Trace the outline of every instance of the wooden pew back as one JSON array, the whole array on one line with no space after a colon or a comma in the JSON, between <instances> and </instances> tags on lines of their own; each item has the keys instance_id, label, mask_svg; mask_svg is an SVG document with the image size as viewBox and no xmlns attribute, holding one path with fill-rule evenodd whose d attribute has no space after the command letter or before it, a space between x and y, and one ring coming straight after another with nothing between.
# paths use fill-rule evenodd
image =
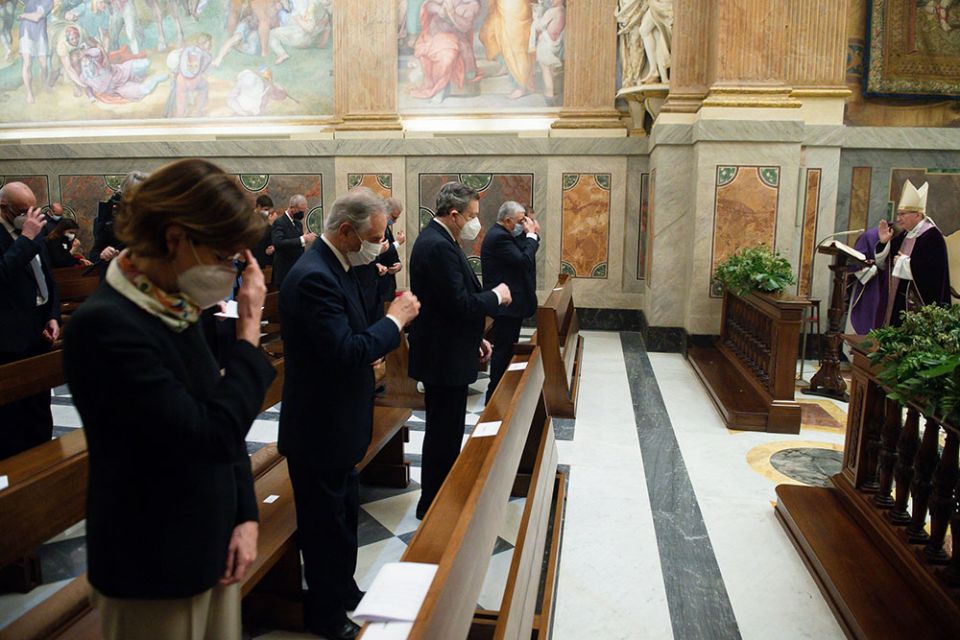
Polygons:
<instances>
[{"instance_id":1,"label":"wooden pew back","mask_svg":"<svg viewBox=\"0 0 960 640\"><path fill-rule=\"evenodd\" d=\"M6 364L0 366L0 405L2 405L46 391L65 383L65 377L63 371L63 350L55 350L44 354Z\"/></svg>"},{"instance_id":2,"label":"wooden pew back","mask_svg":"<svg viewBox=\"0 0 960 640\"><path fill-rule=\"evenodd\" d=\"M462 638L467 636L474 618L478 598L496 539L502 525L524 447L540 400L544 374L539 352L535 350L528 358L519 355L514 361L529 361L523 371L508 371L481 417L480 422L503 420L498 434L492 437L472 438L468 441L420 527L402 557L403 561L438 564L439 568L409 637L414 638Z\"/></svg>"},{"instance_id":3,"label":"wooden pew back","mask_svg":"<svg viewBox=\"0 0 960 640\"><path fill-rule=\"evenodd\" d=\"M579 334L579 325L573 301L573 282L568 274L559 274L557 285L537 311L537 331L533 340L541 349L545 374L544 397L549 414L554 417L575 418L584 339Z\"/></svg>"}]
</instances>

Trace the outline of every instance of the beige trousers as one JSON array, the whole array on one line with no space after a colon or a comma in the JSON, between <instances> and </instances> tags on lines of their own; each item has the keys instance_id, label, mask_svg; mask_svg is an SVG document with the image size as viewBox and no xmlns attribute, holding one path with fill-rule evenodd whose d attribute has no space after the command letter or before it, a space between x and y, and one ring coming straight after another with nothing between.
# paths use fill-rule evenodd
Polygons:
<instances>
[{"instance_id":1,"label":"beige trousers","mask_svg":"<svg viewBox=\"0 0 960 640\"><path fill-rule=\"evenodd\" d=\"M91 599L93 606L99 610L102 625L103 639L111 640L241 640L241 619L240 584L234 584L226 587L218 586L192 597L179 599L132 599L107 597L92 589Z\"/></svg>"}]
</instances>

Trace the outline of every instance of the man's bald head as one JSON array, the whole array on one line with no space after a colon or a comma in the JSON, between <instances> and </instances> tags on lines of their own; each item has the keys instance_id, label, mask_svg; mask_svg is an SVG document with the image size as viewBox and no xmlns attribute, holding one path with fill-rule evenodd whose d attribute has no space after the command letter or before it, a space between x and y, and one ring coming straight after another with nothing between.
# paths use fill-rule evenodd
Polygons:
<instances>
[{"instance_id":1,"label":"man's bald head","mask_svg":"<svg viewBox=\"0 0 960 640\"><path fill-rule=\"evenodd\" d=\"M27 213L30 208L36 206L36 197L27 185L21 182L11 182L0 187L0 213L8 222L12 223L14 218L18 215Z\"/></svg>"}]
</instances>

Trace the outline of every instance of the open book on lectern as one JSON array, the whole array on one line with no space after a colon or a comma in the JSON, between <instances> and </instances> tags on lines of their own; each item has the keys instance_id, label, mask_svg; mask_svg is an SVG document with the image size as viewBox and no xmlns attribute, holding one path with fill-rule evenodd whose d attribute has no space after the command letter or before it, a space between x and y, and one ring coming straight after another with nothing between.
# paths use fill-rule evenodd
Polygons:
<instances>
[{"instance_id":1,"label":"open book on lectern","mask_svg":"<svg viewBox=\"0 0 960 640\"><path fill-rule=\"evenodd\" d=\"M850 257L864 264L868 259L866 255L850 246L835 239L825 243L822 243L819 247L821 250L826 249L832 249L835 251L826 251L831 253L838 252L845 254Z\"/></svg>"}]
</instances>

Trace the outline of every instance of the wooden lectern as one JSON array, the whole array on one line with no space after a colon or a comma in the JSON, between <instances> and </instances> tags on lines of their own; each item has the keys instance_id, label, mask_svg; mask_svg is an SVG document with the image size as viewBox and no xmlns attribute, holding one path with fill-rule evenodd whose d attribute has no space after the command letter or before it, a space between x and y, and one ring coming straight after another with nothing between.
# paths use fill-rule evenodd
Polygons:
<instances>
[{"instance_id":1,"label":"wooden lectern","mask_svg":"<svg viewBox=\"0 0 960 640\"><path fill-rule=\"evenodd\" d=\"M845 283L849 265L869 266L866 262L860 258L862 254L841 243L833 241L827 245L818 245L817 252L835 257L829 268L833 273L833 285L828 313L828 329L826 333L826 347L821 366L817 372L811 379L809 387L802 389L804 393L832 398L849 402L846 381L841 377L839 356L842 342L842 321L846 307Z\"/></svg>"}]
</instances>

